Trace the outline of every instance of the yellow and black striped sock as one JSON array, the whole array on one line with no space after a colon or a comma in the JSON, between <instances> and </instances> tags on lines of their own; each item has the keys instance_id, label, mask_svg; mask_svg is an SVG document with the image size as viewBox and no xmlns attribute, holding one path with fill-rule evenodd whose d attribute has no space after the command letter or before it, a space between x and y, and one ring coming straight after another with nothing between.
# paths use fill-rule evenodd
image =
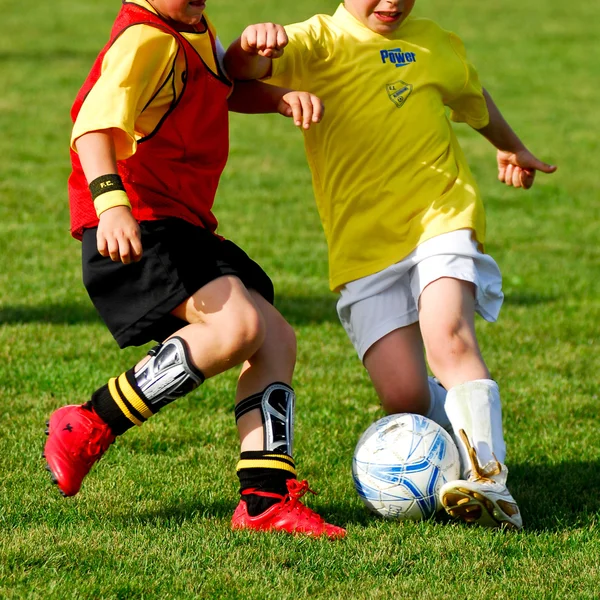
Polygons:
<instances>
[{"instance_id":1,"label":"yellow and black striped sock","mask_svg":"<svg viewBox=\"0 0 600 600\"><path fill-rule=\"evenodd\" d=\"M149 403L137 385L133 368L116 378L110 379L108 383L97 390L92 394L91 403L95 411L110 427L114 435L120 435L135 425L140 426L155 413L149 408Z\"/></svg>"},{"instance_id":2,"label":"yellow and black striped sock","mask_svg":"<svg viewBox=\"0 0 600 600\"><path fill-rule=\"evenodd\" d=\"M240 483L240 493L253 488L258 492L270 492L283 496L287 495L287 479L296 479L296 470L293 458L284 453L268 451L249 451L241 453L237 468L237 473ZM280 501L279 499L266 497L251 493L243 495L250 516L255 516L261 513L274 504Z\"/></svg>"}]
</instances>

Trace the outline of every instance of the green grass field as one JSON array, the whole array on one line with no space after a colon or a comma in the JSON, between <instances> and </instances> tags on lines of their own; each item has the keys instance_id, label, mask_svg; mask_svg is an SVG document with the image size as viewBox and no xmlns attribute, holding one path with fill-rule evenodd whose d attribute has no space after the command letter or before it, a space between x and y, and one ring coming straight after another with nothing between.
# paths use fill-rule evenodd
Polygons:
<instances>
[{"instance_id":1,"label":"green grass field","mask_svg":"<svg viewBox=\"0 0 600 600\"><path fill-rule=\"evenodd\" d=\"M233 414L235 371L218 377L119 440L87 478L79 497L64 500L50 483L41 455L45 419L60 405L85 401L91 392L141 357L143 349L119 350L92 308L81 282L78 243L69 237L66 189L71 102L106 38L119 1L16 3L0 0L5 32L0 41L0 261L0 597L8 599L123 599L470 598L600 598L600 410L599 406L600 228L599 136L597 34L600 6L594 1L568 3L558 0L507 0L503 2L420 0L414 10L461 34L487 88L528 146L543 159L560 166L555 176L540 178L529 193L507 189L496 182L494 152L484 139L464 126L457 129L484 196L488 212L489 250L504 272L506 301L498 324L477 323L483 353L502 390L511 490L520 503L526 527L522 533L501 533L447 522L401 523L383 521L367 514L354 491L351 476L351 453L361 432L381 413L367 377L335 316L335 297L327 288L326 246L314 205L300 134L282 116L232 116L230 161L220 185L216 209L224 234L239 243L272 275L278 291L277 306L298 331L299 356L295 385L298 396L296 451L300 472L322 494L307 501L334 523L348 527L348 539L335 543L282 536L231 533L228 521L237 502L237 445ZM210 13L226 46L250 21L290 22L335 9L336 1L209 0Z\"/></svg>"}]
</instances>

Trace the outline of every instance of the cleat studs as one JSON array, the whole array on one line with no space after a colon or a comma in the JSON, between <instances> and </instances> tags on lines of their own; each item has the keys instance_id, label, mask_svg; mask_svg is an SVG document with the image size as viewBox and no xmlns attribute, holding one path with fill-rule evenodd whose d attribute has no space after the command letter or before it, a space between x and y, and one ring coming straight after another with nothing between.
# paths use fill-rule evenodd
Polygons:
<instances>
[{"instance_id":1,"label":"cleat studs","mask_svg":"<svg viewBox=\"0 0 600 600\"><path fill-rule=\"evenodd\" d=\"M46 434L44 435L49 435L49 430L47 427L44 432Z\"/></svg>"},{"instance_id":2,"label":"cleat studs","mask_svg":"<svg viewBox=\"0 0 600 600\"><path fill-rule=\"evenodd\" d=\"M470 502L470 498L466 497L465 498L461 498L456 504L458 505L456 506L460 506Z\"/></svg>"},{"instance_id":3,"label":"cleat studs","mask_svg":"<svg viewBox=\"0 0 600 600\"><path fill-rule=\"evenodd\" d=\"M41 456L41 458L45 458L45 453L46 452L42 451Z\"/></svg>"},{"instance_id":4,"label":"cleat studs","mask_svg":"<svg viewBox=\"0 0 600 600\"><path fill-rule=\"evenodd\" d=\"M46 463L45 468L50 474L51 480L53 484L58 484L58 480L54 473L51 470L50 466L47 464Z\"/></svg>"}]
</instances>

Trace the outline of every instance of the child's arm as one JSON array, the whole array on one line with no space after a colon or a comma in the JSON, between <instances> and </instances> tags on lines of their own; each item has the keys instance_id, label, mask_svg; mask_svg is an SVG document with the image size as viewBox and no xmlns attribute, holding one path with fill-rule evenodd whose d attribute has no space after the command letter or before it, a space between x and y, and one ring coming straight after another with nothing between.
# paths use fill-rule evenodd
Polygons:
<instances>
[{"instance_id":1,"label":"child's arm","mask_svg":"<svg viewBox=\"0 0 600 600\"><path fill-rule=\"evenodd\" d=\"M272 60L281 56L288 41L287 35L283 26L271 23L249 25L243 32L241 36L230 45L225 56L225 68L232 79L246 80L261 79L271 74Z\"/></svg>"},{"instance_id":2,"label":"child's arm","mask_svg":"<svg viewBox=\"0 0 600 600\"><path fill-rule=\"evenodd\" d=\"M307 92L295 91L267 84L257 81L237 81L234 90L228 101L230 111L249 114L277 112L287 117L292 117L295 125L304 129L309 129L311 124L320 122L324 111L321 100L316 96Z\"/></svg>"},{"instance_id":3,"label":"child's arm","mask_svg":"<svg viewBox=\"0 0 600 600\"><path fill-rule=\"evenodd\" d=\"M125 193L110 192L116 197L108 203L111 207L100 212L97 233L97 246L99 253L103 256L109 256L115 262L121 261L125 264L139 261L142 255L142 249L139 225L132 215L128 201ZM75 144L86 179L89 184L98 178L106 175L118 173L113 139L109 130L104 130L86 133L76 140ZM97 197L98 201L96 208L102 203L107 206L102 194Z\"/></svg>"},{"instance_id":4,"label":"child's arm","mask_svg":"<svg viewBox=\"0 0 600 600\"><path fill-rule=\"evenodd\" d=\"M557 167L538 160L525 146L503 117L488 92L484 88L483 92L489 112L489 124L482 128L477 130L497 148L498 176L499 180L510 186L527 189L533 185L536 171L541 171L545 173L554 173Z\"/></svg>"}]
</instances>

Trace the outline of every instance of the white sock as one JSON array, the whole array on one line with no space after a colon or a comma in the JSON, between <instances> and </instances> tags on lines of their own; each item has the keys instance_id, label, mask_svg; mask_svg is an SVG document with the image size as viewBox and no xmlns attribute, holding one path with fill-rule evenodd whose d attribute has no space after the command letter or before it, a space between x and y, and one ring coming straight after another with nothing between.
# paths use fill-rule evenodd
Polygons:
<instances>
[{"instance_id":1,"label":"white sock","mask_svg":"<svg viewBox=\"0 0 600 600\"><path fill-rule=\"evenodd\" d=\"M428 380L430 393L430 405L428 413L425 416L438 424L448 431L450 431L452 427L445 410L445 406L447 391L435 378L429 376Z\"/></svg>"},{"instance_id":2,"label":"white sock","mask_svg":"<svg viewBox=\"0 0 600 600\"><path fill-rule=\"evenodd\" d=\"M486 379L467 382L452 388L447 393L445 408L454 432L454 437L460 452L463 478L468 479L472 472L467 449L459 435L459 431L463 429L472 445L476 451L480 466L484 468L491 462L499 461L504 464L506 453L506 448L503 435L501 405L498 387L495 381Z\"/></svg>"}]
</instances>

